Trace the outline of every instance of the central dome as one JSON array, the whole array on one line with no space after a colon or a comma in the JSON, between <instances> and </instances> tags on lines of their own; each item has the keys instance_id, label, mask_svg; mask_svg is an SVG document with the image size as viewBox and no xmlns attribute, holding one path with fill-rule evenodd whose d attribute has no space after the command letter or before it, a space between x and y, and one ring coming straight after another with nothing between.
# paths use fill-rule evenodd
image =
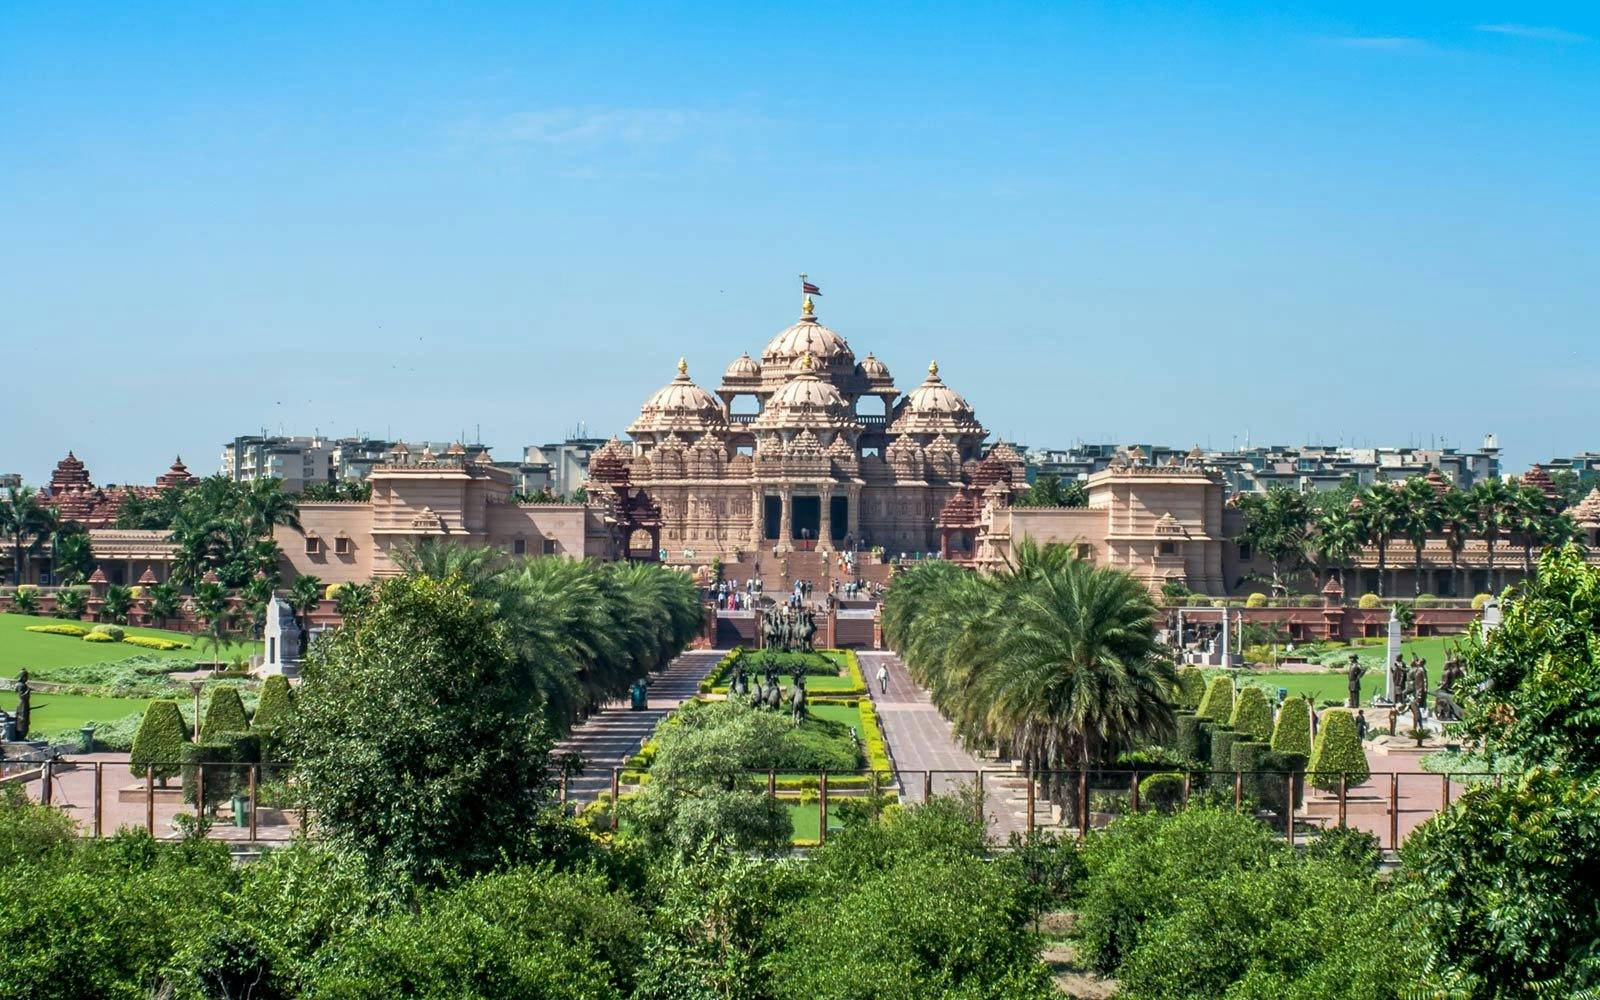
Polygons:
<instances>
[{"instance_id":1,"label":"central dome","mask_svg":"<svg viewBox=\"0 0 1600 1000\"><path fill-rule=\"evenodd\" d=\"M799 321L779 333L769 341L762 355L763 366L776 363L782 366L808 353L817 361L819 367L832 367L838 359L846 359L853 367L854 355L845 339L834 331L822 325L808 309Z\"/></svg>"}]
</instances>

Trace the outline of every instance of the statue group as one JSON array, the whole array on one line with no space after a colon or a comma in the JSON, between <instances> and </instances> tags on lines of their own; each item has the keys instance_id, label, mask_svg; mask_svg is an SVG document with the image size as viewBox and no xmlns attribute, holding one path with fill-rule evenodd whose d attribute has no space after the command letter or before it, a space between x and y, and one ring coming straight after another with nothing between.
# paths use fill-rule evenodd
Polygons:
<instances>
[{"instance_id":1,"label":"statue group","mask_svg":"<svg viewBox=\"0 0 1600 1000\"><path fill-rule=\"evenodd\" d=\"M809 609L774 606L765 610L762 617L762 629L763 648L789 652L810 652L816 631L814 614Z\"/></svg>"},{"instance_id":2,"label":"statue group","mask_svg":"<svg viewBox=\"0 0 1600 1000\"><path fill-rule=\"evenodd\" d=\"M735 663L728 691L728 699L745 698L752 707L779 710L783 703L783 694L779 681L779 673L776 663L770 660L766 660L764 676L752 682L742 660ZM798 724L807 714L806 706L805 673L803 669L797 669L793 675L789 697L789 704L793 720Z\"/></svg>"}]
</instances>

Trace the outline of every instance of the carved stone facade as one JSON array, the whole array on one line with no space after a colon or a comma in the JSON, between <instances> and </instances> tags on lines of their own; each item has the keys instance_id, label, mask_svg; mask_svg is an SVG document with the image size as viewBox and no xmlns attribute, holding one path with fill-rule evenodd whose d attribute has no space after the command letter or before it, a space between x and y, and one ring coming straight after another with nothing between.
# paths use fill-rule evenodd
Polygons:
<instances>
[{"instance_id":1,"label":"carved stone facade","mask_svg":"<svg viewBox=\"0 0 1600 1000\"><path fill-rule=\"evenodd\" d=\"M773 337L757 360L744 353L729 365L714 395L693 382L682 360L676 378L651 396L627 430L632 442L611 441L591 462L589 491L613 489L623 482L648 493L660 506L659 544L673 564L705 564L713 559L734 560L752 552L882 547L889 552L923 553L938 549L937 514L970 478L983 455L986 433L966 400L944 383L934 363L922 383L902 396L885 365L872 354L858 360L847 340L818 321L808 297L799 320ZM1022 476L1022 459L1007 448L1018 481Z\"/></svg>"}]
</instances>

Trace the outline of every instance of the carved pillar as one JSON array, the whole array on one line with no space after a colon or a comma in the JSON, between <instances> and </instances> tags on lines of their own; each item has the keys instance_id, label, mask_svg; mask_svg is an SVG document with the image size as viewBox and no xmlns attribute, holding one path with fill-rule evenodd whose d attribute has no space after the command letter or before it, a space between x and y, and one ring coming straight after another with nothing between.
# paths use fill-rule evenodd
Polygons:
<instances>
[{"instance_id":1,"label":"carved pillar","mask_svg":"<svg viewBox=\"0 0 1600 1000\"><path fill-rule=\"evenodd\" d=\"M862 491L860 486L853 485L847 490L848 504L848 510L847 517L848 531L854 539L857 546L861 548L862 544L860 521L860 512Z\"/></svg>"},{"instance_id":2,"label":"carved pillar","mask_svg":"<svg viewBox=\"0 0 1600 1000\"><path fill-rule=\"evenodd\" d=\"M764 530L765 492L760 486L752 488L752 519L750 529L750 543L752 552L758 552L763 544Z\"/></svg>"},{"instance_id":3,"label":"carved pillar","mask_svg":"<svg viewBox=\"0 0 1600 1000\"><path fill-rule=\"evenodd\" d=\"M818 549L822 551L832 551L832 530L831 501L834 488L830 485L822 485L820 489L820 508Z\"/></svg>"},{"instance_id":4,"label":"carved pillar","mask_svg":"<svg viewBox=\"0 0 1600 1000\"><path fill-rule=\"evenodd\" d=\"M791 487L785 486L781 489L780 496L781 510L779 531L778 548L782 551L789 551L792 547L792 503L793 495Z\"/></svg>"}]
</instances>

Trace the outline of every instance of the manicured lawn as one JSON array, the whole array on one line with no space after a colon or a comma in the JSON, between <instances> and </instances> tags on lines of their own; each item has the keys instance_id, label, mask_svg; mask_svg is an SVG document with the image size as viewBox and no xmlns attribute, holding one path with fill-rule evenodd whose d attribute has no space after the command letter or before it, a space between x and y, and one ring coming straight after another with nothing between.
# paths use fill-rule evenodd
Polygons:
<instances>
[{"instance_id":1,"label":"manicured lawn","mask_svg":"<svg viewBox=\"0 0 1600 1000\"><path fill-rule=\"evenodd\" d=\"M125 627L126 634L161 637L191 644L192 649L163 652L123 643L89 643L75 637L25 631L25 626L58 623L60 619L12 614L0 614L0 677L14 678L20 668L35 669L117 661L136 656L155 657L179 661L210 660L213 655L209 647L203 648L204 637L154 629ZM225 645L219 654L226 660L239 655L248 656L260 651L260 643L241 642ZM87 628L92 623L80 622Z\"/></svg>"},{"instance_id":2,"label":"manicured lawn","mask_svg":"<svg viewBox=\"0 0 1600 1000\"><path fill-rule=\"evenodd\" d=\"M1240 682L1260 684L1274 693L1278 687L1286 688L1291 695L1306 695L1319 702L1327 700L1344 700L1347 695L1347 680L1342 670L1338 672L1312 673L1245 673L1240 676ZM1431 685L1436 685L1442 673L1444 660L1450 647L1461 641L1460 637L1431 637L1402 642L1402 651L1408 662L1413 655L1421 655L1426 662ZM1362 680L1362 703L1369 703L1373 695L1386 689L1386 674L1381 662L1386 652L1386 645L1352 647L1352 651L1359 652L1369 668Z\"/></svg>"},{"instance_id":3,"label":"manicured lawn","mask_svg":"<svg viewBox=\"0 0 1600 1000\"><path fill-rule=\"evenodd\" d=\"M69 733L80 728L87 722L104 723L119 720L133 713L142 713L152 699L107 697L59 694L34 691L31 701L30 739L43 734ZM17 696L9 690L0 691L0 707L10 712L16 708Z\"/></svg>"},{"instance_id":4,"label":"manicured lawn","mask_svg":"<svg viewBox=\"0 0 1600 1000\"><path fill-rule=\"evenodd\" d=\"M859 731L861 724L859 712L856 707L841 704L820 702L812 702L807 703L808 713L814 717L840 723ZM808 682L808 692L810 687Z\"/></svg>"}]
</instances>

